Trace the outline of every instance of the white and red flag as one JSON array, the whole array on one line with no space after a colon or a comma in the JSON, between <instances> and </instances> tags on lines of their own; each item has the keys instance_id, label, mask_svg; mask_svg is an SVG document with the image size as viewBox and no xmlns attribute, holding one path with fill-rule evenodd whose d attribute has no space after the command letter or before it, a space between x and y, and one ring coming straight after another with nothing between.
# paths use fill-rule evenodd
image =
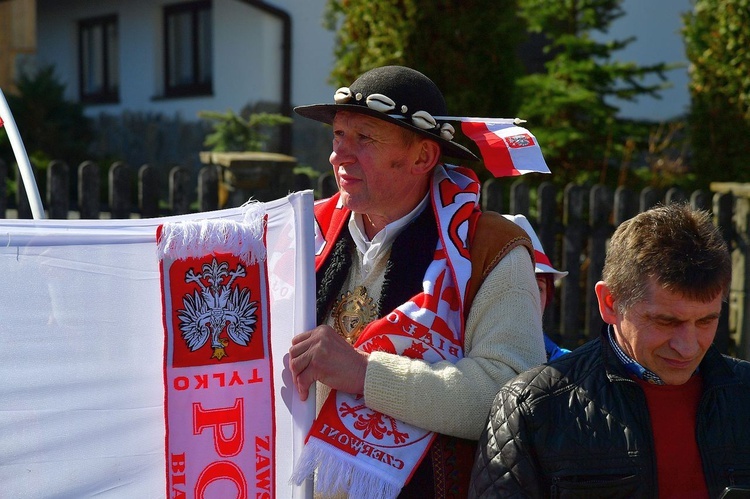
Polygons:
<instances>
[{"instance_id":1,"label":"white and red flag","mask_svg":"<svg viewBox=\"0 0 750 499\"><path fill-rule=\"evenodd\" d=\"M107 220L0 220L3 285L0 290L0 431L0 497L132 498L191 497L220 498L230 497L311 498L312 484L290 485L288 480L315 414L315 396L301 403L284 362L292 336L314 326L313 198L310 190L254 206L263 225L247 224L248 207L153 219ZM225 245L232 233L242 237L235 244ZM163 246L157 245L157 228L161 226Z\"/></svg>"},{"instance_id":2,"label":"white and red flag","mask_svg":"<svg viewBox=\"0 0 750 499\"><path fill-rule=\"evenodd\" d=\"M516 124L522 120L502 120L463 118L461 124L463 133L477 144L486 168L496 177L518 176L529 173L550 173L535 136L528 130Z\"/></svg>"}]
</instances>

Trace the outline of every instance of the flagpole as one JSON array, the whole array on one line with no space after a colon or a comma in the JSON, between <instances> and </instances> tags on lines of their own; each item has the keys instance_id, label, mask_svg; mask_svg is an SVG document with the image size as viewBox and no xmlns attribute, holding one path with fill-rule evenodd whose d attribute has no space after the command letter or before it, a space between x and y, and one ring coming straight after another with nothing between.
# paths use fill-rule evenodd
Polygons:
<instances>
[{"instance_id":1,"label":"flagpole","mask_svg":"<svg viewBox=\"0 0 750 499\"><path fill-rule=\"evenodd\" d=\"M488 124L505 125L519 125L527 121L519 118L495 118L473 117L445 116L433 116L434 120L445 121L472 122L479 122ZM404 115L392 114L388 114L389 117L397 119L403 119Z\"/></svg>"},{"instance_id":2,"label":"flagpole","mask_svg":"<svg viewBox=\"0 0 750 499\"><path fill-rule=\"evenodd\" d=\"M519 125L527 121L519 118L494 118L472 117L444 116L434 116L434 120L447 121L474 122L481 122L489 124Z\"/></svg>"},{"instance_id":3,"label":"flagpole","mask_svg":"<svg viewBox=\"0 0 750 499\"><path fill-rule=\"evenodd\" d=\"M41 219L45 218L43 206L34 175L23 143L20 137L17 127L1 88L0 91L0 118L3 122L14 153L23 182L32 213L33 219Z\"/></svg>"}]
</instances>

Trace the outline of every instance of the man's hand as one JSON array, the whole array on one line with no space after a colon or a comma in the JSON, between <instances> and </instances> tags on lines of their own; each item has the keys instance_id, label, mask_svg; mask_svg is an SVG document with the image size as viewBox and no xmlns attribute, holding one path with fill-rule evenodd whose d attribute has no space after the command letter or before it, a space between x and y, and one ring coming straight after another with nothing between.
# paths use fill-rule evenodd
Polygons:
<instances>
[{"instance_id":1,"label":"man's hand","mask_svg":"<svg viewBox=\"0 0 750 499\"><path fill-rule=\"evenodd\" d=\"M364 390L364 385L368 354L355 349L332 328L326 325L321 325L312 330L299 334L292 339L292 345L289 350L290 359L289 364L293 377L294 383L299 393L301 400L306 401L310 387L315 381L319 381L331 388L354 394L362 394Z\"/></svg>"}]
</instances>

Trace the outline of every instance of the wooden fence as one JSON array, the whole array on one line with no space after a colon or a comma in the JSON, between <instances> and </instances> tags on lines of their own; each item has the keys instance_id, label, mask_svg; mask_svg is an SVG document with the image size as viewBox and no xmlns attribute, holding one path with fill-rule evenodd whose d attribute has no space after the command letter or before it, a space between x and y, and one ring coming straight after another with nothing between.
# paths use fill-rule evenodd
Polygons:
<instances>
[{"instance_id":1,"label":"wooden fence","mask_svg":"<svg viewBox=\"0 0 750 499\"><path fill-rule=\"evenodd\" d=\"M746 263L750 249L750 188L741 185L723 184L711 185L715 192L699 191L688 193L677 188L661 191L649 187L637 193L625 188L612 189L599 185L589 188L571 184L561 192L554 184L546 182L533 189L521 177L506 188L508 179L485 181L482 190L482 209L505 213L524 214L530 220L555 267L570 273L558 283L555 299L545 314L545 331L563 346L573 348L596 336L602 324L593 290L601 275L608 238L620 223L659 203L688 202L695 207L711 211L732 251L733 263L732 292L721 319L715 343L721 351L745 359L750 359L750 316L744 313L750 303L747 291L750 281L750 264ZM83 162L76 171L76 197L72 202L70 169L63 161L53 161L47 169L46 190L42 195L48 219L152 217L218 209L221 169L207 165L195 176L186 168L176 167L169 172L166 189L168 199L163 199L158 170L147 165L134 172L124 163L114 163L108 170L106 189L101 189L100 168L92 162ZM298 175L289 190L315 189L318 196L325 197L336 191L335 179L328 173L320 176L316 186L304 175ZM15 214L18 218L33 218L24 190L19 187ZM12 213L4 188L0 190L0 218ZM0 181L3 185L8 172L6 165L0 161Z\"/></svg>"}]
</instances>

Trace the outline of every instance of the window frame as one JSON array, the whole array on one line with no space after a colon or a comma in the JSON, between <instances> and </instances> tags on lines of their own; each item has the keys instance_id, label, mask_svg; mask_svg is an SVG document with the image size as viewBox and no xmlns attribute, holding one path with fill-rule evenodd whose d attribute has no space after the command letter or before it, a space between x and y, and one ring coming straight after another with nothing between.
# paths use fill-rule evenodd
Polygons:
<instances>
[{"instance_id":1,"label":"window frame","mask_svg":"<svg viewBox=\"0 0 750 499\"><path fill-rule=\"evenodd\" d=\"M164 84L164 97L168 98L213 95L213 53L212 4L211 0L199 0L193 2L165 5L163 11ZM189 14L190 36L190 63L191 81L187 83L173 83L172 62L173 49L171 45L172 35L170 27L173 18ZM207 33L201 38L200 14L208 10L209 20ZM201 81L201 74L202 70L208 73L208 81ZM205 58L201 59L201 53L203 44L207 44L207 50L203 50Z\"/></svg>"},{"instance_id":2,"label":"window frame","mask_svg":"<svg viewBox=\"0 0 750 499\"><path fill-rule=\"evenodd\" d=\"M119 103L120 99L119 92L120 88L119 59L120 54L119 45L119 23L117 14L106 15L78 20L78 58L79 98L82 103L98 104L107 103ZM95 66L94 71L98 68L101 72L101 90L93 92L89 91L87 83L90 75L90 70L88 62L89 58ZM99 35L99 40L93 40L93 44L98 42L101 53L97 54L90 50L91 45L87 39L91 36L95 37ZM113 29L115 47L110 47L109 29ZM100 33L95 33L98 28ZM94 60L100 57L100 61ZM85 52L88 47L89 53Z\"/></svg>"}]
</instances>

